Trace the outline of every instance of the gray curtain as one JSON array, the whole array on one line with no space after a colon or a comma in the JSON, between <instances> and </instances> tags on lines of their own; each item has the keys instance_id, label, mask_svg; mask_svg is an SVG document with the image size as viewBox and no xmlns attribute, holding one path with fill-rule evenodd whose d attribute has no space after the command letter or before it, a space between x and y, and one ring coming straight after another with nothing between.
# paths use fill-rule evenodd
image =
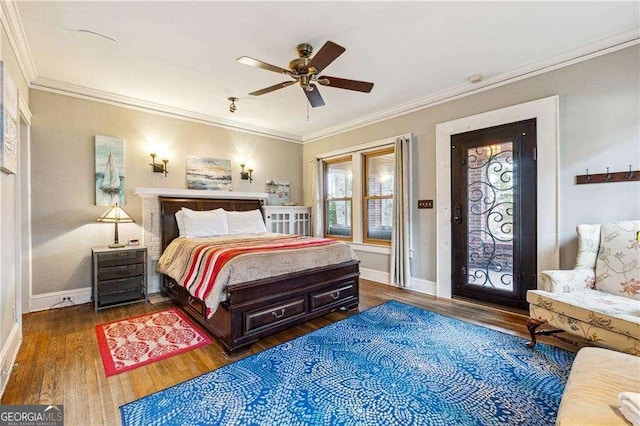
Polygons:
<instances>
[{"instance_id":1,"label":"gray curtain","mask_svg":"<svg viewBox=\"0 0 640 426\"><path fill-rule=\"evenodd\" d=\"M316 237L323 237L324 233L323 213L324 209L324 193L323 184L324 180L323 171L323 163L321 159L314 159L312 164L313 170L313 203L312 207L313 225L313 231L312 235Z\"/></svg>"},{"instance_id":2,"label":"gray curtain","mask_svg":"<svg viewBox=\"0 0 640 426\"><path fill-rule=\"evenodd\" d=\"M409 138L397 138L395 145L395 165L394 188L393 219L391 246L391 282L401 287L409 287L411 282L410 267L410 198L409 194L410 164L410 142Z\"/></svg>"}]
</instances>

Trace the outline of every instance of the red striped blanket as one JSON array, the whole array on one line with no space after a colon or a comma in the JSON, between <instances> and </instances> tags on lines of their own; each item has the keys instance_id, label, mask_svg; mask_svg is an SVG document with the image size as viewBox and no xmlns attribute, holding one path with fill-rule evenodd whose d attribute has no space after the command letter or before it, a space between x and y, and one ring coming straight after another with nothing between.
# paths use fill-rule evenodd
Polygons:
<instances>
[{"instance_id":1,"label":"red striped blanket","mask_svg":"<svg viewBox=\"0 0 640 426\"><path fill-rule=\"evenodd\" d=\"M186 288L190 294L202 300L214 311L220 301L224 300L223 287L230 283L248 281L329 264L342 262L355 259L355 255L347 244L329 239L276 234L261 234L253 236L240 236L223 238L199 239L178 238L169 245L158 262L158 271L175 279L178 284ZM263 270L271 275L258 276Z\"/></svg>"}]
</instances>

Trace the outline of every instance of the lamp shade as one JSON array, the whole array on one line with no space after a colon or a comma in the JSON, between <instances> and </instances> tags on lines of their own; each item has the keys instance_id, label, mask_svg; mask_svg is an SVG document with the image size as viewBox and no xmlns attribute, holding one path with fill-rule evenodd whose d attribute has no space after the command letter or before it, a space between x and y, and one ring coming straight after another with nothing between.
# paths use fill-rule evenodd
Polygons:
<instances>
[{"instance_id":1,"label":"lamp shade","mask_svg":"<svg viewBox=\"0 0 640 426\"><path fill-rule=\"evenodd\" d=\"M117 223L128 223L135 222L125 211L116 204L116 205L110 208L107 212L97 219L98 222Z\"/></svg>"},{"instance_id":2,"label":"lamp shade","mask_svg":"<svg viewBox=\"0 0 640 426\"><path fill-rule=\"evenodd\" d=\"M116 202L116 205L110 208L107 212L97 219L98 222L115 223L114 243L109 245L110 248L120 248L125 246L119 243L118 230L118 223L130 223L135 222L123 209L119 207Z\"/></svg>"}]
</instances>

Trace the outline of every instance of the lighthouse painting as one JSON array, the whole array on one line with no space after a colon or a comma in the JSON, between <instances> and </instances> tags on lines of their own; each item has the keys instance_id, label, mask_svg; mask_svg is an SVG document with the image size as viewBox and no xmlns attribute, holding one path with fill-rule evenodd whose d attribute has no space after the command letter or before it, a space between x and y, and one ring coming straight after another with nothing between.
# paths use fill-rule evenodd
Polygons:
<instances>
[{"instance_id":1,"label":"lighthouse painting","mask_svg":"<svg viewBox=\"0 0 640 426\"><path fill-rule=\"evenodd\" d=\"M96 201L96 206L114 206L117 202L119 206L125 205L125 194L124 187L125 183L124 162L124 140L120 138L107 136L95 135L95 179Z\"/></svg>"}]
</instances>

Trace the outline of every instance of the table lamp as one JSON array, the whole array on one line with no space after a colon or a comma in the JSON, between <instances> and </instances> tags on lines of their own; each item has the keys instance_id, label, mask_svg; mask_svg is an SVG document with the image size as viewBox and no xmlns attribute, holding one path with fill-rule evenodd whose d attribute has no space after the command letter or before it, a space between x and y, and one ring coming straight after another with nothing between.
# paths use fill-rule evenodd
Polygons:
<instances>
[{"instance_id":1,"label":"table lamp","mask_svg":"<svg viewBox=\"0 0 640 426\"><path fill-rule=\"evenodd\" d=\"M124 244L120 244L118 238L118 223L130 223L135 222L123 209L119 207L116 202L115 206L111 207L106 213L97 219L98 222L115 223L115 228L114 243L107 246L110 248L119 248L124 247Z\"/></svg>"}]
</instances>

